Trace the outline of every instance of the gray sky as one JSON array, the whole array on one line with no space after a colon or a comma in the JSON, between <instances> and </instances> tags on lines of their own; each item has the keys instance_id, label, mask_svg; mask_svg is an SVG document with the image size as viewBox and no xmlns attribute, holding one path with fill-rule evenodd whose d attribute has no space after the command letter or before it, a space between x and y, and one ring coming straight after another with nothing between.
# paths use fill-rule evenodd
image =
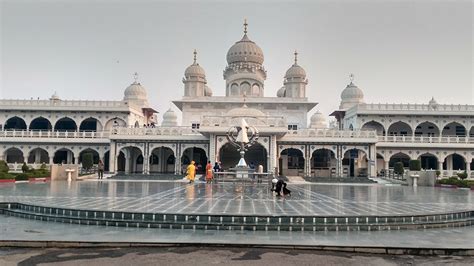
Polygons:
<instances>
[{"instance_id":1,"label":"gray sky","mask_svg":"<svg viewBox=\"0 0 474 266\"><path fill-rule=\"evenodd\" d=\"M270 3L266 1L118 1L112 0L90 1L0 0L1 45L0 96L4 98L47 98L56 90L62 99L121 99L125 88L133 81L132 74L137 70L141 84L147 89L151 104L162 113L169 108L171 100L181 98L184 90L181 80L186 67L192 63L192 52L195 47L198 51L198 61L206 71L208 83L216 95L225 95L225 83L221 74L225 67L227 50L242 37L243 19L247 17L249 25L249 37L263 49L268 76L265 85L265 96L274 96L282 84L284 73L292 65L294 49L299 51L299 64L305 68L309 81L307 97L321 104L316 107L326 115L338 107L341 92L349 81L348 74L355 73L355 83L364 91L366 102L425 103L433 96L441 103L474 104L473 71L473 3L468 1L281 1Z\"/></svg>"}]
</instances>

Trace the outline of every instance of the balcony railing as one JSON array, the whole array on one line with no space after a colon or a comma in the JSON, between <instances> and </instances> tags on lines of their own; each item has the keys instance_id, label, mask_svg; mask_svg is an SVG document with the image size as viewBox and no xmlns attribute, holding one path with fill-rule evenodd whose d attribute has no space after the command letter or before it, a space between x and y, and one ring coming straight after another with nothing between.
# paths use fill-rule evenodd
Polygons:
<instances>
[{"instance_id":1,"label":"balcony railing","mask_svg":"<svg viewBox=\"0 0 474 266\"><path fill-rule=\"evenodd\" d=\"M360 110L388 111L431 111L452 112L467 111L474 112L474 105L465 105L443 104L438 104L434 105L426 104L402 104L375 103L371 104L361 104L356 107Z\"/></svg>"},{"instance_id":2,"label":"balcony railing","mask_svg":"<svg viewBox=\"0 0 474 266\"><path fill-rule=\"evenodd\" d=\"M0 132L0 137L11 138L89 138L93 139L98 138L108 138L110 131L53 131L31 130L4 130Z\"/></svg>"},{"instance_id":3,"label":"balcony railing","mask_svg":"<svg viewBox=\"0 0 474 266\"><path fill-rule=\"evenodd\" d=\"M157 135L173 136L194 135L201 135L197 129L193 129L190 127L162 127L148 128L144 127L140 128L131 128L121 127L119 128L115 128L111 130L111 134L114 135Z\"/></svg>"},{"instance_id":4,"label":"balcony railing","mask_svg":"<svg viewBox=\"0 0 474 266\"><path fill-rule=\"evenodd\" d=\"M378 136L378 141L381 142L404 143L474 143L474 137L460 136Z\"/></svg>"},{"instance_id":5,"label":"balcony railing","mask_svg":"<svg viewBox=\"0 0 474 266\"><path fill-rule=\"evenodd\" d=\"M376 130L348 130L326 129L301 129L299 130L289 130L285 137L303 137L326 138L370 138L377 139Z\"/></svg>"},{"instance_id":6,"label":"balcony railing","mask_svg":"<svg viewBox=\"0 0 474 266\"><path fill-rule=\"evenodd\" d=\"M121 101L113 101L81 100L36 100L14 99L2 99L0 102L0 107L15 107L19 106L36 107L128 107L127 102Z\"/></svg>"}]
</instances>

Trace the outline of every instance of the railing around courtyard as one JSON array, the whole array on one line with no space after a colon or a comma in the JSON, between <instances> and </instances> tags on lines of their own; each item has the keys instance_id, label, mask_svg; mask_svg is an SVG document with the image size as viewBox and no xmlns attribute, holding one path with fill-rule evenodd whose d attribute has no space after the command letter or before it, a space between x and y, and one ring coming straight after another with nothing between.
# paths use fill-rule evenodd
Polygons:
<instances>
[{"instance_id":1,"label":"railing around courtyard","mask_svg":"<svg viewBox=\"0 0 474 266\"><path fill-rule=\"evenodd\" d=\"M190 127L151 127L131 128L121 127L119 128L114 128L110 131L112 135L157 135L174 136L195 135L201 135L198 129L194 129Z\"/></svg>"},{"instance_id":2,"label":"railing around courtyard","mask_svg":"<svg viewBox=\"0 0 474 266\"><path fill-rule=\"evenodd\" d=\"M260 127L287 127L286 119L282 116L266 116L264 117L246 117L245 119L248 124L253 126ZM228 127L236 125L240 125L241 117L233 117L211 116L204 116L201 123L201 127Z\"/></svg>"},{"instance_id":3,"label":"railing around courtyard","mask_svg":"<svg viewBox=\"0 0 474 266\"><path fill-rule=\"evenodd\" d=\"M378 136L378 141L381 142L406 143L474 143L474 137L460 136Z\"/></svg>"},{"instance_id":4,"label":"railing around courtyard","mask_svg":"<svg viewBox=\"0 0 474 266\"><path fill-rule=\"evenodd\" d=\"M386 111L437 111L454 112L465 111L474 112L474 105L470 105L438 104L399 104L377 103L371 104L362 104L357 107L360 110Z\"/></svg>"},{"instance_id":5,"label":"railing around courtyard","mask_svg":"<svg viewBox=\"0 0 474 266\"><path fill-rule=\"evenodd\" d=\"M289 130L287 136L290 137L294 136L297 137L312 137L333 138L372 138L377 139L377 135L375 130L348 130L326 129L301 129L297 130Z\"/></svg>"},{"instance_id":6,"label":"railing around courtyard","mask_svg":"<svg viewBox=\"0 0 474 266\"><path fill-rule=\"evenodd\" d=\"M72 138L70 139L79 138L108 138L110 131L53 131L31 130L4 130L0 132L0 137L11 138Z\"/></svg>"},{"instance_id":7,"label":"railing around courtyard","mask_svg":"<svg viewBox=\"0 0 474 266\"><path fill-rule=\"evenodd\" d=\"M128 107L127 103L123 101L113 101L81 100L28 100L22 99L24 100L16 99L2 99L0 102L0 107L19 107L17 106L26 107L52 107L50 106L59 107L102 107L106 108L115 107Z\"/></svg>"}]
</instances>

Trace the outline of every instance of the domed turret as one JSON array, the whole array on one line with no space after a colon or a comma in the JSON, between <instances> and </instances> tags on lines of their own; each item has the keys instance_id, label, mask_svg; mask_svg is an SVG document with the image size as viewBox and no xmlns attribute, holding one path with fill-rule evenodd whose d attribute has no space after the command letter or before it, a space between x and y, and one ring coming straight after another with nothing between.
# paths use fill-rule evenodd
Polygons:
<instances>
[{"instance_id":1,"label":"domed turret","mask_svg":"<svg viewBox=\"0 0 474 266\"><path fill-rule=\"evenodd\" d=\"M205 93L204 97L205 96L211 97L213 94L212 89L210 88L211 87L205 86Z\"/></svg>"},{"instance_id":2,"label":"domed turret","mask_svg":"<svg viewBox=\"0 0 474 266\"><path fill-rule=\"evenodd\" d=\"M358 104L366 103L364 101L364 95L361 89L358 88L353 82L354 75L352 73L350 76L351 80L350 84L348 84L341 94L341 100L340 109L348 109Z\"/></svg>"},{"instance_id":3,"label":"domed turret","mask_svg":"<svg viewBox=\"0 0 474 266\"><path fill-rule=\"evenodd\" d=\"M199 97L200 96L206 96L206 77L204 69L197 62L197 53L194 49L194 59L193 64L186 68L184 75L183 83L185 84L185 91L184 95L193 97L195 96Z\"/></svg>"},{"instance_id":4,"label":"domed turret","mask_svg":"<svg viewBox=\"0 0 474 266\"><path fill-rule=\"evenodd\" d=\"M263 97L263 92L264 82L266 78L266 72L263 66L264 58L262 49L254 42L250 40L247 34L247 24L245 20L244 27L244 34L241 40L232 45L227 54L227 62L228 64L224 71L224 78L226 81L226 96L238 96L242 97L244 94L250 97Z\"/></svg>"},{"instance_id":5,"label":"domed turret","mask_svg":"<svg viewBox=\"0 0 474 266\"><path fill-rule=\"evenodd\" d=\"M313 114L310 119L310 126L308 127L317 129L320 128L327 128L327 124L326 119L323 114L319 111L315 111L317 112Z\"/></svg>"},{"instance_id":6,"label":"domed turret","mask_svg":"<svg viewBox=\"0 0 474 266\"><path fill-rule=\"evenodd\" d=\"M277 97L285 97L285 90L286 90L285 86L281 87L277 92Z\"/></svg>"},{"instance_id":7,"label":"domed turret","mask_svg":"<svg viewBox=\"0 0 474 266\"><path fill-rule=\"evenodd\" d=\"M178 126L178 118L175 112L170 108L170 109L163 114L163 120L161 126L164 127L173 127Z\"/></svg>"},{"instance_id":8,"label":"domed turret","mask_svg":"<svg viewBox=\"0 0 474 266\"><path fill-rule=\"evenodd\" d=\"M124 94L124 99L122 100L129 102L138 106L148 106L147 95L146 89L138 82L138 73L134 72L134 77L135 81L129 86L125 89Z\"/></svg>"},{"instance_id":9,"label":"domed turret","mask_svg":"<svg viewBox=\"0 0 474 266\"><path fill-rule=\"evenodd\" d=\"M293 56L295 56L294 60L294 64L287 70L284 77L285 95L284 97L301 98L305 98L306 86L308 82L306 78L306 72L302 67L298 65L297 60L297 56L298 54L296 50Z\"/></svg>"}]
</instances>

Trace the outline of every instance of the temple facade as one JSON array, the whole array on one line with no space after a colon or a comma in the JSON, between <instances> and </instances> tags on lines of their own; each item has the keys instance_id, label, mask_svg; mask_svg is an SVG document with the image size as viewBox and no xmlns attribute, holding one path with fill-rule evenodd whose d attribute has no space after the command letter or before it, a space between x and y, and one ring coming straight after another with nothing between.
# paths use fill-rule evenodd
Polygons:
<instances>
[{"instance_id":1,"label":"temple facade","mask_svg":"<svg viewBox=\"0 0 474 266\"><path fill-rule=\"evenodd\" d=\"M19 171L24 161L32 167L38 167L42 164L67 163L80 164L84 153L93 153L95 164L101 159L105 162L106 171L144 174L167 173L182 174L186 165L192 160L204 168L207 161L220 162L225 169L234 167L241 156L228 141L226 136L229 129L239 124L242 118L259 130L259 140L246 151L246 161L255 165L263 165L265 171L288 175L336 177L334 176L374 176L387 173L399 160L407 166L410 159L420 159L423 168L440 170L442 176L450 176L460 171L466 171L470 177L474 164L474 105L455 105L439 104L433 98L426 104L371 104L365 102L363 90L356 86L352 76L346 88L342 90L339 109L332 113L338 123L329 126L325 115L318 111L308 118L308 113L317 107L317 103L309 100L306 94L308 80L304 68L298 64L298 53L286 72L282 86L274 96L265 96L266 71L263 51L248 35L246 22L243 35L227 52L227 65L223 71L225 96L216 96L207 84L205 69L199 64L196 51L191 65L186 68L183 79L183 98L173 101L174 106L164 113L160 119L149 103L146 89L138 82L138 78L125 89L123 99L115 101L83 101L62 99L56 95L47 100L0 100L0 157L8 163L12 171Z\"/></svg>"}]
</instances>

